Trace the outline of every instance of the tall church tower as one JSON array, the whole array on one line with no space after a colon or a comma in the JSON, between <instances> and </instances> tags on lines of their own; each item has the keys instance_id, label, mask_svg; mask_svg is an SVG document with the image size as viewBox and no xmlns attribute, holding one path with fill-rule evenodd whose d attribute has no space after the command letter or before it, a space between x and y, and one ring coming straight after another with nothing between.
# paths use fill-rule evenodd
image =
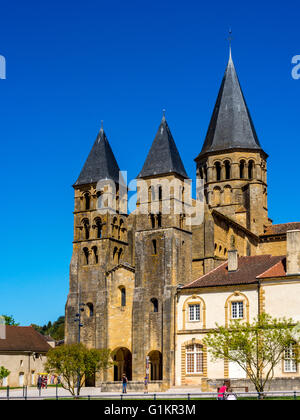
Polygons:
<instances>
[{"instance_id":1,"label":"tall church tower","mask_svg":"<svg viewBox=\"0 0 300 420\"><path fill-rule=\"evenodd\" d=\"M230 51L229 60L221 86L202 150L195 160L197 164L197 176L204 180L206 202L209 207L227 216L256 235L263 235L265 227L269 225L267 202L267 155L263 150L259 142L236 72Z\"/></svg>"},{"instance_id":2,"label":"tall church tower","mask_svg":"<svg viewBox=\"0 0 300 420\"><path fill-rule=\"evenodd\" d=\"M184 167L165 117L164 115L146 160L137 180L138 197L136 215L135 240L135 285L133 303L133 376L136 380L144 380L146 357L150 358L151 367L150 378L154 380L163 380L167 387L174 383L174 371L175 305L175 294L178 286L183 283L187 283L191 277L191 258L192 236L190 228L186 224L183 202L185 193L189 195L189 184L184 182L188 178Z\"/></svg>"},{"instance_id":3,"label":"tall church tower","mask_svg":"<svg viewBox=\"0 0 300 420\"><path fill-rule=\"evenodd\" d=\"M66 308L66 343L73 343L78 341L78 324L74 322L75 317L81 302L85 304L82 314L82 322L84 326L81 330L81 341L90 347L101 348L108 348L108 342L107 327L108 321L107 309L108 305L108 296L106 286L106 272L127 258L128 249L127 234L127 223L126 204L122 202L124 187L123 182L119 178L119 167L104 131L102 127L80 174L73 187L75 192L74 221L74 231L73 252L70 267L70 285Z\"/></svg>"}]
</instances>

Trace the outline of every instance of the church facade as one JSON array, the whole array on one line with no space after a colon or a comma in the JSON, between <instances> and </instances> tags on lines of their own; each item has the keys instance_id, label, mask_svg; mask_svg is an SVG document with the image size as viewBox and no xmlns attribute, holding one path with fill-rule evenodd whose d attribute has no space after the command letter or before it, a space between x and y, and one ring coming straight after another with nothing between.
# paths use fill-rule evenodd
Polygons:
<instances>
[{"instance_id":1,"label":"church facade","mask_svg":"<svg viewBox=\"0 0 300 420\"><path fill-rule=\"evenodd\" d=\"M288 231L298 231L300 223L274 225L268 215L267 194L267 155L259 141L230 55L228 63L202 149L196 158L196 176L201 187L196 199L191 199L190 183L170 129L164 115L137 181L137 195L136 210L127 214L127 188L120 173L119 167L105 133L102 127L74 187L75 196L73 253L70 268L70 285L66 308L66 343L78 342L78 324L73 321L82 307L81 341L91 347L111 349L115 366L101 376L90 379L91 383L102 384L103 389L118 389L122 374L126 373L133 389L143 389L144 375L149 375L151 389L166 389L175 385L200 384L204 390L210 388L207 379L230 378L229 364L208 370L208 357L202 347L203 334L217 322L228 320L232 301L243 302L243 313L250 319L260 311L268 309L258 276L278 265L286 263ZM249 278L242 275L233 282L226 277L228 260L231 255L235 255L236 267L255 266ZM294 260L297 261L297 232L290 243ZM293 271L295 286L300 278L296 262ZM198 369L188 365L188 360L200 360ZM281 280L288 275L282 265ZM201 217L194 217L199 207ZM221 269L216 280L214 274ZM191 351L195 356L186 356Z\"/></svg>"}]
</instances>

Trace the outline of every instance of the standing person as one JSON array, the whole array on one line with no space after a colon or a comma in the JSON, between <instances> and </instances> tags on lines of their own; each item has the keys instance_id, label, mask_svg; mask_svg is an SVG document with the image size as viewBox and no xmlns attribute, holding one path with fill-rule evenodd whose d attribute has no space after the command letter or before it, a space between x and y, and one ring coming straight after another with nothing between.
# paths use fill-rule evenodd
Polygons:
<instances>
[{"instance_id":1,"label":"standing person","mask_svg":"<svg viewBox=\"0 0 300 420\"><path fill-rule=\"evenodd\" d=\"M144 379L144 393L147 394L148 392L148 376L146 375Z\"/></svg>"},{"instance_id":2,"label":"standing person","mask_svg":"<svg viewBox=\"0 0 300 420\"><path fill-rule=\"evenodd\" d=\"M225 395L227 388L226 384L224 383L226 382L224 382L222 387L218 390L218 400L225 400Z\"/></svg>"},{"instance_id":3,"label":"standing person","mask_svg":"<svg viewBox=\"0 0 300 420\"><path fill-rule=\"evenodd\" d=\"M127 386L128 380L125 374L126 373L123 373L122 378L122 393L127 393Z\"/></svg>"},{"instance_id":4,"label":"standing person","mask_svg":"<svg viewBox=\"0 0 300 420\"><path fill-rule=\"evenodd\" d=\"M40 375L39 374L37 382L37 386L38 390L40 390L42 386L42 379Z\"/></svg>"}]
</instances>

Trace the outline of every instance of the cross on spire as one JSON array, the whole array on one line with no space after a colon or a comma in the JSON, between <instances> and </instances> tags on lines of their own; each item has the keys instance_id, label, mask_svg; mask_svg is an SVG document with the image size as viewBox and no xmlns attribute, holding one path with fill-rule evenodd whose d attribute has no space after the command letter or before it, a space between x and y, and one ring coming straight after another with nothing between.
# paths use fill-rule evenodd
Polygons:
<instances>
[{"instance_id":1,"label":"cross on spire","mask_svg":"<svg viewBox=\"0 0 300 420\"><path fill-rule=\"evenodd\" d=\"M229 45L230 59L231 57L231 49L233 37L232 36L232 30L233 29L229 28L229 35L227 39L228 39Z\"/></svg>"}]
</instances>

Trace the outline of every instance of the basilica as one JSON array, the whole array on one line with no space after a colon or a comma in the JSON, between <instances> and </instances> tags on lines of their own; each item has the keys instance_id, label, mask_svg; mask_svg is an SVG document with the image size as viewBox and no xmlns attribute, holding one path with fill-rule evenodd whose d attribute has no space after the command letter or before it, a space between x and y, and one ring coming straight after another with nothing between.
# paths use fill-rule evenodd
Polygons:
<instances>
[{"instance_id":1,"label":"basilica","mask_svg":"<svg viewBox=\"0 0 300 420\"><path fill-rule=\"evenodd\" d=\"M150 390L164 390L177 386L197 386L204 390L213 389L213 384L224 379L247 381L247 377L237 367L225 361L212 363L203 343L203 336L218 323L226 326L231 319L244 319L250 321L264 310L272 316L287 316L300 322L300 223L273 224L268 212L267 155L258 137L240 85L231 52L202 149L195 151L195 173L201 189L197 197L190 199L190 183L177 147L183 147L179 138L176 145L164 114L147 156L137 177L137 197L135 210L128 215L126 189L119 167L105 132L102 127L74 186L74 236L69 289L66 305L66 343L78 342L78 324L74 322L77 312L82 308L80 340L90 347L110 349L116 366L101 374L85 380L87 385L101 385L103 390L117 390L123 373L129 378L129 389L142 390L145 374L149 379ZM293 360L292 353L287 352L275 376L288 381L299 376L298 366ZM199 207L200 217L192 217Z\"/></svg>"}]
</instances>

